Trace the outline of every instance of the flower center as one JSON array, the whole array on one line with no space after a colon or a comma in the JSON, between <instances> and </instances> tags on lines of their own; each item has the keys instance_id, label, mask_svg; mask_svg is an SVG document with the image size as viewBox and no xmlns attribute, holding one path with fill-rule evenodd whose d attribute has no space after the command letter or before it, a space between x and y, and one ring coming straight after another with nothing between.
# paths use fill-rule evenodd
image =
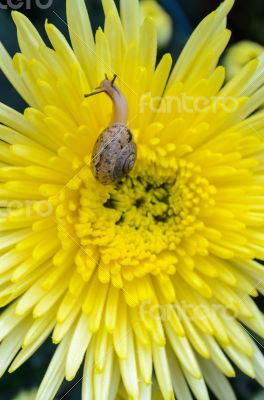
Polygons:
<instances>
[{"instance_id":1,"label":"flower center","mask_svg":"<svg viewBox=\"0 0 264 400\"><path fill-rule=\"evenodd\" d=\"M192 164L182 160L172 167L162 167L153 163L139 162L132 173L114 186L107 186L99 185L92 176L89 168L83 170L75 181L71 182L62 199L64 203L57 206L57 216L69 236L74 236L75 240L83 251L95 259L94 268L99 265L103 282L112 278L115 286L121 287L124 279L128 281L141 276L163 272L167 274L174 274L176 270L176 265L191 237L204 228L200 215L204 209L214 204L214 188L201 174L200 168ZM206 255L206 241L194 251L201 255ZM81 273L88 273L83 266Z\"/></svg>"},{"instance_id":2,"label":"flower center","mask_svg":"<svg viewBox=\"0 0 264 400\"><path fill-rule=\"evenodd\" d=\"M139 176L131 177L130 176L125 179L116 185L115 190L111 192L109 197L103 205L106 208L114 209L120 212L120 219L115 223L118 225L122 225L126 224L137 230L143 227L151 229L152 223L165 223L174 213L171 201L171 190L175 183L174 178L169 178L166 180L157 181L154 177L150 176L144 177Z\"/></svg>"}]
</instances>

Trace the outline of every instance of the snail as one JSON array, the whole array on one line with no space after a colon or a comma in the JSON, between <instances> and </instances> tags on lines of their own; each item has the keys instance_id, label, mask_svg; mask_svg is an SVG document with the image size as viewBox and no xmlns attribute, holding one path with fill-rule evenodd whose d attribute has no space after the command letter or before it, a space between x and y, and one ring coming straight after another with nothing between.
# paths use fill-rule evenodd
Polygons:
<instances>
[{"instance_id":1,"label":"snail","mask_svg":"<svg viewBox=\"0 0 264 400\"><path fill-rule=\"evenodd\" d=\"M109 96L113 103L113 117L112 122L99 136L95 144L92 152L91 167L94 176L101 184L106 185L116 183L129 174L135 164L137 151L135 142L133 140L133 134L127 126L128 114L128 106L125 97L115 84L117 76L116 74L111 81L105 74L105 78L95 92L85 95L87 97L101 93L105 93Z\"/></svg>"}]
</instances>

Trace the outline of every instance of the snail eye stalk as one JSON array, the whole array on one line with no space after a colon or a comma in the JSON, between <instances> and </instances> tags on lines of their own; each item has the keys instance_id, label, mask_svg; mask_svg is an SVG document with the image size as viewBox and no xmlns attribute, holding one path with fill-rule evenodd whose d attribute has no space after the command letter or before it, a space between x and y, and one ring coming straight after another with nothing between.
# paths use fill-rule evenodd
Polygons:
<instances>
[{"instance_id":1,"label":"snail eye stalk","mask_svg":"<svg viewBox=\"0 0 264 400\"><path fill-rule=\"evenodd\" d=\"M97 88L99 89L95 91L88 94L85 94L84 97L87 98L101 93L105 92L105 89L103 88L99 88L101 89Z\"/></svg>"},{"instance_id":2,"label":"snail eye stalk","mask_svg":"<svg viewBox=\"0 0 264 400\"><path fill-rule=\"evenodd\" d=\"M113 87L115 82L117 78L117 74L114 74L114 76L112 80L111 85Z\"/></svg>"}]
</instances>

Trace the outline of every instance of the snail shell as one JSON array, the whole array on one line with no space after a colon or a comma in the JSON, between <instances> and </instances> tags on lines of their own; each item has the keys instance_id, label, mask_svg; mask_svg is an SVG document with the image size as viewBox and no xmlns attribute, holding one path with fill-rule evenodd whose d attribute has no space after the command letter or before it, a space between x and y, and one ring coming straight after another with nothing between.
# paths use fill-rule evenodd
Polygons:
<instances>
[{"instance_id":1,"label":"snail shell","mask_svg":"<svg viewBox=\"0 0 264 400\"><path fill-rule=\"evenodd\" d=\"M126 125L118 123L109 126L101 133L95 144L92 155L91 165L94 176L101 183L105 185L117 182L126 176L130 172L134 165L136 160L136 145L133 140L133 134Z\"/></svg>"}]
</instances>

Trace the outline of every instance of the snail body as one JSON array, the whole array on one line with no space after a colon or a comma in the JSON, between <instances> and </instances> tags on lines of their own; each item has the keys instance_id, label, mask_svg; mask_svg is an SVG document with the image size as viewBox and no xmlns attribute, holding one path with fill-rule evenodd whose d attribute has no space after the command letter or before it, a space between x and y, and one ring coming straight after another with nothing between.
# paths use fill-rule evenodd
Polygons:
<instances>
[{"instance_id":1,"label":"snail body","mask_svg":"<svg viewBox=\"0 0 264 400\"><path fill-rule=\"evenodd\" d=\"M133 139L133 134L127 126L128 112L128 107L125 97L115 84L116 74L113 80L109 80L106 75L105 80L101 82L99 88L94 92L85 96L86 97L92 96L104 92L109 96L113 103L113 115L112 122L99 136L95 144L92 152L91 167L94 176L101 184L105 185L112 184L117 182L129 174L135 164L137 151L135 143Z\"/></svg>"}]
</instances>

